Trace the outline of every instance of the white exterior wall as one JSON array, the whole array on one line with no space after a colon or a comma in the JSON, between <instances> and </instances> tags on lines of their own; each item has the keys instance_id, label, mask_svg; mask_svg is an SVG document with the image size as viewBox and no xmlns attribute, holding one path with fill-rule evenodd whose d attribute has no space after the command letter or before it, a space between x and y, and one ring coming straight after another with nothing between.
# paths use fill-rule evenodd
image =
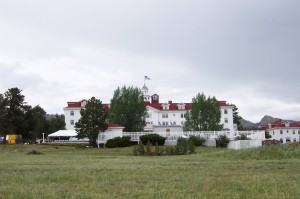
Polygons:
<instances>
[{"instance_id":1,"label":"white exterior wall","mask_svg":"<svg viewBox=\"0 0 300 199\"><path fill-rule=\"evenodd\" d=\"M186 112L185 110L167 111L161 111L148 106L147 108L149 117L147 118L146 119L147 124L158 125L164 125L162 124L169 125L178 125L182 126L185 121L184 115ZM168 114L168 116L167 118L163 118L163 114ZM183 118L181 118L181 114L183 114Z\"/></svg>"},{"instance_id":2,"label":"white exterior wall","mask_svg":"<svg viewBox=\"0 0 300 199\"><path fill-rule=\"evenodd\" d=\"M233 108L230 106L222 106L220 107L221 111L221 119L220 123L223 124L223 129L229 129L230 132L232 132L236 129L234 129L233 120ZM226 123L225 124L225 120L226 118L228 122ZM227 113L225 113L225 110L227 110Z\"/></svg>"},{"instance_id":3,"label":"white exterior wall","mask_svg":"<svg viewBox=\"0 0 300 199\"><path fill-rule=\"evenodd\" d=\"M268 129L267 130L272 137L269 139L273 140L274 139L280 141L282 138L282 142L285 143L287 142L287 139L289 139L291 143L292 142L297 141L295 142L300 142L300 128L286 127L281 127L276 128Z\"/></svg>"},{"instance_id":4,"label":"white exterior wall","mask_svg":"<svg viewBox=\"0 0 300 199\"><path fill-rule=\"evenodd\" d=\"M158 125L163 125L163 121L164 123L165 121L165 125L177 125L183 126L183 125L186 120L184 116L186 114L186 110L178 110L174 111L166 110L158 110L152 107L148 106L147 107L149 117L147 118L146 119L147 124ZM234 129L233 120L233 110L231 106L222 106L220 107L221 111L221 119L220 123L224 125L223 129L229 129L230 132L232 132L236 129ZM163 114L168 114L168 118L163 118ZM225 122L225 118L226 118L228 122L226 124ZM225 114L225 110L227 110L227 114ZM180 116L183 114L183 117ZM169 123L167 124L166 123L167 121Z\"/></svg>"},{"instance_id":5,"label":"white exterior wall","mask_svg":"<svg viewBox=\"0 0 300 199\"><path fill-rule=\"evenodd\" d=\"M66 125L66 129L69 130L74 130L75 128L75 124L81 117L80 112L81 108L64 108L65 121ZM72 117L71 112L72 111L74 111L74 115ZM74 122L74 123L72 126L71 121L72 119Z\"/></svg>"},{"instance_id":6,"label":"white exterior wall","mask_svg":"<svg viewBox=\"0 0 300 199\"><path fill-rule=\"evenodd\" d=\"M262 145L262 141L260 140L239 140L235 141L230 141L227 147L227 148L232 149L238 150L239 149L252 148L261 147Z\"/></svg>"}]
</instances>

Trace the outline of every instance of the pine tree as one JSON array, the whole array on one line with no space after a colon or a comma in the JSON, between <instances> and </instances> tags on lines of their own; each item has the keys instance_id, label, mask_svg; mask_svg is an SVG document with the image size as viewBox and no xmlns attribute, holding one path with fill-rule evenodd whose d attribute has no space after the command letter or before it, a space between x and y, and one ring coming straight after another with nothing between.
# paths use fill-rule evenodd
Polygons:
<instances>
[{"instance_id":1,"label":"pine tree","mask_svg":"<svg viewBox=\"0 0 300 199\"><path fill-rule=\"evenodd\" d=\"M77 133L77 138L81 139L84 138L89 138L89 142L90 146L96 146L96 142L99 132L104 132L108 127L108 112L103 108L102 103L99 99L92 97L92 98L88 100L86 106L80 111L81 117L75 124L75 127L78 134Z\"/></svg>"}]
</instances>

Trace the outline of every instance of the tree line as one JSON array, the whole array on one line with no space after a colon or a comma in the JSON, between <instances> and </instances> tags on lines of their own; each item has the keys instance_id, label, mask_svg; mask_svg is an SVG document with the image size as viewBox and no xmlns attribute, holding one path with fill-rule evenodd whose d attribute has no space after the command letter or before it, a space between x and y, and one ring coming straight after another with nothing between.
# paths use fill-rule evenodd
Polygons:
<instances>
[{"instance_id":1,"label":"tree line","mask_svg":"<svg viewBox=\"0 0 300 199\"><path fill-rule=\"evenodd\" d=\"M139 88L131 86L129 87L123 86L122 88L118 87L115 91L110 103L109 113L102 105L102 101L93 97L88 100L86 106L80 111L81 117L75 124L75 128L78 134L77 138L90 138L90 145L95 145L97 137L99 132L103 132L108 128L108 124L112 123L120 125L124 127L124 131L131 132L142 132L146 124L147 109L144 100L143 94ZM34 140L42 137L42 133L45 133L45 136L58 130L65 129L64 115L56 115L47 121L45 110L38 105L33 107L29 105L25 102L25 97L19 88L9 88L4 94L0 94L0 134L18 134L22 135L24 140ZM184 130L195 131L215 131L222 130L223 126L220 124L221 112L217 99L214 97L206 97L204 93L198 93L192 100L192 106L185 116L186 122L183 126ZM238 114L236 105L231 104L233 107L233 120L238 126L238 131L242 128L239 122L241 118Z\"/></svg>"},{"instance_id":2,"label":"tree line","mask_svg":"<svg viewBox=\"0 0 300 199\"><path fill-rule=\"evenodd\" d=\"M19 88L15 87L8 89L4 94L0 93L0 134L4 135L9 134L17 134L22 135L23 141L28 142L34 142L37 138L41 138L43 132L46 136L49 134L59 130L65 129L64 115L53 115L48 119L46 118L47 114L43 108L38 105L34 106L28 105L22 92Z\"/></svg>"}]
</instances>

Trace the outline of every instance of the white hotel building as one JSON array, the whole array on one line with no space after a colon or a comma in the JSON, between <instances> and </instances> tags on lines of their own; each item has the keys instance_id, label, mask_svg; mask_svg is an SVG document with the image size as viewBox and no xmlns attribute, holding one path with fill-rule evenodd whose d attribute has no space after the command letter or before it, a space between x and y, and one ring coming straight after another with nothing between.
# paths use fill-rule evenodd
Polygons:
<instances>
[{"instance_id":1,"label":"white hotel building","mask_svg":"<svg viewBox=\"0 0 300 199\"><path fill-rule=\"evenodd\" d=\"M163 103L159 103L159 95L155 94L151 96L148 93L148 88L144 85L141 90L144 96L144 100L147 107L148 114L146 120L147 125L144 130L149 131L159 132L182 131L182 126L184 125L186 112L191 109L192 103L175 103L170 101ZM80 109L85 107L87 100L82 100L78 102L67 102L68 106L64 108L65 120L66 125L66 129L73 130L76 122L81 118ZM233 107L227 104L226 101L218 101L221 109L221 119L220 123L223 124L223 129L232 132L236 130L233 123ZM103 104L104 108L108 110L109 108L109 104Z\"/></svg>"}]
</instances>

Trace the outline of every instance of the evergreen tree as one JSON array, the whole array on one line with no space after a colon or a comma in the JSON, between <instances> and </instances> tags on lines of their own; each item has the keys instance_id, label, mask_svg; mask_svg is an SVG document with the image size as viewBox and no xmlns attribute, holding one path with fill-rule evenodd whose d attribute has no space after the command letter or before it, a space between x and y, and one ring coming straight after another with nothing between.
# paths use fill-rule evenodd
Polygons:
<instances>
[{"instance_id":1,"label":"evergreen tree","mask_svg":"<svg viewBox=\"0 0 300 199\"><path fill-rule=\"evenodd\" d=\"M7 120L7 100L5 99L3 94L0 94L0 134L4 134L6 133L5 130L7 127L6 128L7 122L6 124Z\"/></svg>"},{"instance_id":2,"label":"evergreen tree","mask_svg":"<svg viewBox=\"0 0 300 199\"><path fill-rule=\"evenodd\" d=\"M221 116L221 112L220 107L216 98L214 97L210 97L206 98L206 96L202 93L198 93L192 100L192 106L190 110L186 113L186 121L184 126L184 130L189 131L217 131L222 130L223 126L220 123Z\"/></svg>"},{"instance_id":3,"label":"evergreen tree","mask_svg":"<svg viewBox=\"0 0 300 199\"><path fill-rule=\"evenodd\" d=\"M42 137L42 133L45 133L47 130L47 126L46 113L43 108L42 108L38 105L34 107L33 108L29 107L25 115L27 125L27 129L25 133L26 135L25 137L32 139L40 138Z\"/></svg>"},{"instance_id":4,"label":"evergreen tree","mask_svg":"<svg viewBox=\"0 0 300 199\"><path fill-rule=\"evenodd\" d=\"M99 99L92 97L92 98L88 100L86 106L80 111L81 117L75 124L75 127L78 134L77 133L77 138L81 139L84 138L89 138L89 142L91 146L96 146L96 142L98 135L99 132L104 132L108 127L108 118L107 120L108 115L107 111L103 108L102 103Z\"/></svg>"},{"instance_id":5,"label":"evergreen tree","mask_svg":"<svg viewBox=\"0 0 300 199\"><path fill-rule=\"evenodd\" d=\"M59 130L64 130L65 128L65 119L64 115L60 115L56 114L53 116L48 120L47 121L47 125L46 125L47 127L45 131L45 135L47 135L51 133L55 132Z\"/></svg>"},{"instance_id":6,"label":"evergreen tree","mask_svg":"<svg viewBox=\"0 0 300 199\"><path fill-rule=\"evenodd\" d=\"M111 102L109 113L109 120L114 123L124 126L124 131L129 132L138 132L143 131L146 124L145 119L146 119L147 111L144 101L142 92L137 88L132 86L128 88L125 86L120 89L119 87L114 91L114 95Z\"/></svg>"},{"instance_id":7,"label":"evergreen tree","mask_svg":"<svg viewBox=\"0 0 300 199\"><path fill-rule=\"evenodd\" d=\"M29 108L24 101L25 97L21 94L21 90L17 88L11 88L5 92L4 96L5 100L6 110L4 114L5 118L3 118L4 123L2 127L2 130L7 134L11 133L15 134L19 134L23 135L23 139L26 138L26 127L25 114L28 109Z\"/></svg>"},{"instance_id":8,"label":"evergreen tree","mask_svg":"<svg viewBox=\"0 0 300 199\"><path fill-rule=\"evenodd\" d=\"M244 128L241 123L241 121L242 117L237 114L240 113L236 111L239 109L235 106L237 105L231 104L230 104L233 108L233 123L237 125L237 129L239 130L243 130Z\"/></svg>"}]
</instances>

